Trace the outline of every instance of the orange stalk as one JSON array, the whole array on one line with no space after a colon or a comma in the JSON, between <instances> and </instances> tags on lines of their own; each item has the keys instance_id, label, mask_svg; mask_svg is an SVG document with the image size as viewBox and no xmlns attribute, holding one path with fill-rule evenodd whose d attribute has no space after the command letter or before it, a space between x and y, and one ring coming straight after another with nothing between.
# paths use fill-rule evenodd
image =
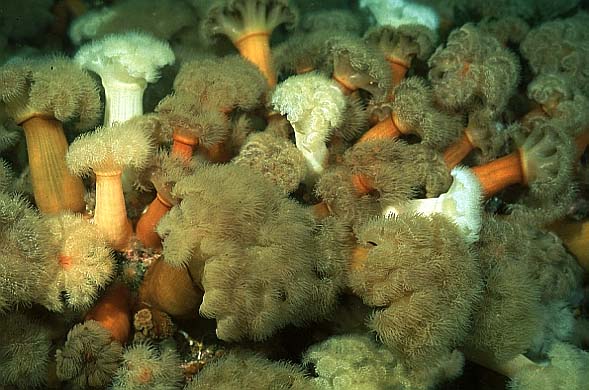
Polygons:
<instances>
[{"instance_id":1,"label":"orange stalk","mask_svg":"<svg viewBox=\"0 0 589 390\"><path fill-rule=\"evenodd\" d=\"M176 131L172 134L173 142L171 152L171 154L180 157L184 161L189 162L192 158L193 152L195 148L198 144L198 140L192 137L188 137L183 135Z\"/></svg>"},{"instance_id":2,"label":"orange stalk","mask_svg":"<svg viewBox=\"0 0 589 390\"><path fill-rule=\"evenodd\" d=\"M211 162L217 163L221 163L230 161L234 157L233 155L224 141L216 144L208 148L203 147L198 150L204 158Z\"/></svg>"},{"instance_id":3,"label":"orange stalk","mask_svg":"<svg viewBox=\"0 0 589 390\"><path fill-rule=\"evenodd\" d=\"M276 84L276 75L272 63L269 39L270 37L270 33L266 31L254 31L246 34L234 42L234 44L242 56L257 66L266 78L270 87L274 87Z\"/></svg>"},{"instance_id":4,"label":"orange stalk","mask_svg":"<svg viewBox=\"0 0 589 390\"><path fill-rule=\"evenodd\" d=\"M28 119L20 124L24 130L26 139L31 179L35 200L38 207L42 212L52 214L67 210L75 212L81 212L85 211L84 192L84 187L81 179L70 174L67 168L65 158L68 147L61 122L53 118L37 116Z\"/></svg>"},{"instance_id":5,"label":"orange stalk","mask_svg":"<svg viewBox=\"0 0 589 390\"><path fill-rule=\"evenodd\" d=\"M131 307L131 295L129 290L123 283L116 283L110 287L104 295L86 315L84 320L96 320L102 327L110 332L112 339L118 341L123 345L129 338L131 327L130 311Z\"/></svg>"},{"instance_id":6,"label":"orange stalk","mask_svg":"<svg viewBox=\"0 0 589 390\"><path fill-rule=\"evenodd\" d=\"M367 132L363 134L357 142L358 143L364 142L377 139L393 139L397 138L403 134L397 125L396 125L392 114L387 118L379 122L368 130Z\"/></svg>"},{"instance_id":7,"label":"orange stalk","mask_svg":"<svg viewBox=\"0 0 589 390\"><path fill-rule=\"evenodd\" d=\"M356 86L349 82L346 78L333 74L332 79L337 82L337 85L345 96L349 96L352 93L358 89Z\"/></svg>"},{"instance_id":8,"label":"orange stalk","mask_svg":"<svg viewBox=\"0 0 589 390\"><path fill-rule=\"evenodd\" d=\"M562 240L569 251L576 256L578 263L587 271L589 271L589 220L572 222L566 221L559 221L548 226L548 229L556 234Z\"/></svg>"},{"instance_id":9,"label":"orange stalk","mask_svg":"<svg viewBox=\"0 0 589 390\"><path fill-rule=\"evenodd\" d=\"M315 69L313 66L309 65L304 65L306 66L301 65L296 67L295 72L298 75L308 73L314 71Z\"/></svg>"},{"instance_id":10,"label":"orange stalk","mask_svg":"<svg viewBox=\"0 0 589 390\"><path fill-rule=\"evenodd\" d=\"M443 158L449 170L458 165L474 148L474 144L473 144L468 130L465 130L461 138L457 141L451 145L444 151Z\"/></svg>"},{"instance_id":11,"label":"orange stalk","mask_svg":"<svg viewBox=\"0 0 589 390\"><path fill-rule=\"evenodd\" d=\"M287 121L286 118L281 115L280 112L272 110L267 110L265 113L266 119L268 126L273 125L277 125L281 122L283 122Z\"/></svg>"},{"instance_id":12,"label":"orange stalk","mask_svg":"<svg viewBox=\"0 0 589 390\"><path fill-rule=\"evenodd\" d=\"M576 137L575 141L577 149L576 158L576 160L580 159L583 154L589 143L589 130L586 130L578 136Z\"/></svg>"},{"instance_id":13,"label":"orange stalk","mask_svg":"<svg viewBox=\"0 0 589 390\"><path fill-rule=\"evenodd\" d=\"M190 316L197 313L198 308L202 300L202 293L195 285L186 266L175 267L160 259L153 263L146 274L139 291L139 299L138 303L140 308L145 307L154 308L162 311L172 316L177 316L181 317Z\"/></svg>"},{"instance_id":14,"label":"orange stalk","mask_svg":"<svg viewBox=\"0 0 589 390\"><path fill-rule=\"evenodd\" d=\"M365 175L359 174L353 174L351 178L352 184L356 190L357 196L361 196L369 193L375 189L373 185Z\"/></svg>"},{"instance_id":15,"label":"orange stalk","mask_svg":"<svg viewBox=\"0 0 589 390\"><path fill-rule=\"evenodd\" d=\"M469 73L471 64L470 62L464 62L460 74L463 78L464 77Z\"/></svg>"},{"instance_id":16,"label":"orange stalk","mask_svg":"<svg viewBox=\"0 0 589 390\"><path fill-rule=\"evenodd\" d=\"M352 248L351 260L350 258L349 267L350 271L358 271L362 269L368 257L370 249L365 247L357 247Z\"/></svg>"},{"instance_id":17,"label":"orange stalk","mask_svg":"<svg viewBox=\"0 0 589 390\"><path fill-rule=\"evenodd\" d=\"M323 200L322 202L312 205L311 207L314 217L319 220L329 217L331 213L329 206Z\"/></svg>"},{"instance_id":18,"label":"orange stalk","mask_svg":"<svg viewBox=\"0 0 589 390\"><path fill-rule=\"evenodd\" d=\"M472 169L481 184L485 198L488 198L503 189L513 184L526 184L526 176L523 168L521 152L518 150L510 154L490 162L486 164L474 167Z\"/></svg>"},{"instance_id":19,"label":"orange stalk","mask_svg":"<svg viewBox=\"0 0 589 390\"><path fill-rule=\"evenodd\" d=\"M147 208L145 212L141 216L138 221L136 227L136 236L138 240L142 242L145 247L156 249L162 248L160 236L156 233L155 228L161 219L172 207L172 205L162 198L158 192L155 198Z\"/></svg>"},{"instance_id":20,"label":"orange stalk","mask_svg":"<svg viewBox=\"0 0 589 390\"><path fill-rule=\"evenodd\" d=\"M403 79L404 79L409 68L409 64L402 60L398 58L394 57L387 57L386 59L390 66L391 71L393 88L400 84Z\"/></svg>"}]
</instances>

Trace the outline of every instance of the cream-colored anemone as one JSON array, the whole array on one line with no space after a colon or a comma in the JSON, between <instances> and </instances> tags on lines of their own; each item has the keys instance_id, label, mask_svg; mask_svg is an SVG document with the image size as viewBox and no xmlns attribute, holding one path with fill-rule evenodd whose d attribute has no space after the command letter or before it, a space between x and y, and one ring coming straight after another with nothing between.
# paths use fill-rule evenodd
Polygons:
<instances>
[{"instance_id":1,"label":"cream-colored anemone","mask_svg":"<svg viewBox=\"0 0 589 390\"><path fill-rule=\"evenodd\" d=\"M61 312L67 309L78 311L89 309L98 296L100 289L105 287L112 279L115 267L112 252L96 227L83 218L80 214L67 212L46 218L51 232L52 240L58 249L57 255L46 258L48 276L40 303L52 310Z\"/></svg>"},{"instance_id":2,"label":"cream-colored anemone","mask_svg":"<svg viewBox=\"0 0 589 390\"><path fill-rule=\"evenodd\" d=\"M272 96L271 102L274 108L287 117L295 132L296 145L306 159L311 180L322 173L325 168L327 160L327 148L326 143L333 129L341 123L343 111L346 105L345 98L335 82L317 73L309 73L301 75L292 76L277 86Z\"/></svg>"},{"instance_id":3,"label":"cream-colored anemone","mask_svg":"<svg viewBox=\"0 0 589 390\"><path fill-rule=\"evenodd\" d=\"M96 177L96 205L94 213L94 223L114 249L121 250L125 248L132 234L132 229L127 215L122 183L122 173L125 168L141 168L145 166L154 150L151 138L147 135L142 127L132 121L108 127L99 128L93 132L81 135L72 143L66 156L67 165L71 172L79 176L85 176L93 172Z\"/></svg>"},{"instance_id":4,"label":"cream-colored anemone","mask_svg":"<svg viewBox=\"0 0 589 390\"><path fill-rule=\"evenodd\" d=\"M482 205L482 189L476 177L468 168L462 167L456 167L451 172L454 180L448 191L436 198L416 199L400 205L391 205L384 208L383 214L387 216L392 216L404 213L413 213L425 215L430 215L436 213L442 214L458 226L467 242L472 243L477 241L481 225Z\"/></svg>"},{"instance_id":5,"label":"cream-colored anemone","mask_svg":"<svg viewBox=\"0 0 589 390\"><path fill-rule=\"evenodd\" d=\"M167 65L173 64L175 59L174 54L168 43L160 40L146 33L131 32L127 33L108 35L101 39L85 45L77 52L75 59L81 66L96 73L101 77L106 99L104 125L110 125L116 122L123 122L133 117L143 115L143 95L148 83L153 83L160 77L159 69Z\"/></svg>"}]
</instances>

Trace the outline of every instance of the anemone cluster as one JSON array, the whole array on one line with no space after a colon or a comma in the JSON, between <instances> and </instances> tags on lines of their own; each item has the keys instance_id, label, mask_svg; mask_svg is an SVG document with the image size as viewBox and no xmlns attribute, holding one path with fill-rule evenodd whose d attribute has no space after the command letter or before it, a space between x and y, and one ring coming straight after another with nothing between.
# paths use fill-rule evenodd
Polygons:
<instances>
[{"instance_id":1,"label":"anemone cluster","mask_svg":"<svg viewBox=\"0 0 589 390\"><path fill-rule=\"evenodd\" d=\"M491 389L584 389L589 381L589 312L589 176L587 148L589 141L589 15L581 1L498 1L375 0L346 1L262 0L53 0L11 0L0 3L0 388L135 389L404 389L470 388L485 380Z\"/></svg>"}]
</instances>

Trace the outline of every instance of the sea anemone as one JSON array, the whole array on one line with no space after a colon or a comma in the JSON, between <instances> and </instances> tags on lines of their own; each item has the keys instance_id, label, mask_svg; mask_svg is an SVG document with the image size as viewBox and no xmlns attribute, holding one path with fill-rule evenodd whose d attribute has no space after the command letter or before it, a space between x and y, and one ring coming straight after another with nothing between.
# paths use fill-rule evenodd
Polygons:
<instances>
[{"instance_id":1,"label":"sea anemone","mask_svg":"<svg viewBox=\"0 0 589 390\"><path fill-rule=\"evenodd\" d=\"M334 32L345 33L357 36L361 33L362 27L362 19L350 9L324 9L306 13L302 18L301 16L300 30L306 33L313 33L319 31L324 31L333 34Z\"/></svg>"},{"instance_id":2,"label":"sea anemone","mask_svg":"<svg viewBox=\"0 0 589 390\"><path fill-rule=\"evenodd\" d=\"M49 377L49 370L50 354L52 350L52 330L49 325L35 318L35 313L26 313L14 312L9 315L0 316L0 327L3 331L0 335L0 385L13 386L20 388L38 387L46 384Z\"/></svg>"},{"instance_id":3,"label":"sea anemone","mask_svg":"<svg viewBox=\"0 0 589 390\"><path fill-rule=\"evenodd\" d=\"M111 127L98 128L94 132L81 135L71 144L66 159L70 171L79 176L86 176L93 172L96 177L96 206L94 212L94 223L108 242L114 249L121 250L128 244L132 231L127 215L122 183L123 169L128 167L141 168L148 164L149 157L154 150L151 139L138 124L131 122L115 124Z\"/></svg>"},{"instance_id":4,"label":"sea anemone","mask_svg":"<svg viewBox=\"0 0 589 390\"><path fill-rule=\"evenodd\" d=\"M476 245L480 260L482 277L485 282L481 300L477 302L473 325L465 344L466 350L484 354L489 361L506 362L525 352L541 330L540 287L532 276L528 256L533 251L526 227L521 224L509 223L498 218L485 218L483 222L479 240Z\"/></svg>"},{"instance_id":5,"label":"sea anemone","mask_svg":"<svg viewBox=\"0 0 589 390\"><path fill-rule=\"evenodd\" d=\"M187 386L186 390L194 390L216 388L245 388L258 389L274 387L295 390L314 390L315 386L305 377L302 368L286 362L273 362L250 352L233 352L226 355L206 365L202 371L194 377L191 383Z\"/></svg>"},{"instance_id":6,"label":"sea anemone","mask_svg":"<svg viewBox=\"0 0 589 390\"><path fill-rule=\"evenodd\" d=\"M457 139L462 127L459 118L440 111L435 107L431 89L424 80L417 77L411 77L402 81L394 90L395 97L393 101L374 105L370 109L372 116L376 116L379 122L361 136L358 142L374 139L394 138L413 135L417 136L424 145L439 150L443 149L451 142Z\"/></svg>"},{"instance_id":7,"label":"sea anemone","mask_svg":"<svg viewBox=\"0 0 589 390\"><path fill-rule=\"evenodd\" d=\"M367 45L361 39L348 36L335 36L327 41L328 58L332 65L332 77L345 95L349 95L358 90L364 90L368 92L374 101L379 102L385 100L392 86L391 75L389 71L389 66L383 56L378 53L377 49Z\"/></svg>"},{"instance_id":8,"label":"sea anemone","mask_svg":"<svg viewBox=\"0 0 589 390\"><path fill-rule=\"evenodd\" d=\"M122 359L123 348L120 342L111 339L111 334L97 322L91 320L74 326L69 332L64 346L56 351L57 375L60 380L68 381L82 388L93 387L103 387L109 385Z\"/></svg>"},{"instance_id":9,"label":"sea anemone","mask_svg":"<svg viewBox=\"0 0 589 390\"><path fill-rule=\"evenodd\" d=\"M98 118L99 112L101 106L96 84L89 74L65 57L53 56L33 60L17 61L0 67L0 99L8 116L23 128L27 142L28 158L35 201L40 210L45 213L56 213L66 210L81 212L85 210L84 195L84 187L82 181L68 172L65 161L68 144L63 128L63 122L73 122L78 129L85 129L93 126Z\"/></svg>"},{"instance_id":10,"label":"sea anemone","mask_svg":"<svg viewBox=\"0 0 589 390\"><path fill-rule=\"evenodd\" d=\"M587 59L588 49L585 44L588 34L587 25L589 18L587 12L579 12L573 16L557 20L548 21L531 30L522 42L520 48L522 55L527 59L531 69L535 74L552 73L563 74L573 79L580 89L585 93L589 92L589 85L587 76L584 70L587 66Z\"/></svg>"},{"instance_id":11,"label":"sea anemone","mask_svg":"<svg viewBox=\"0 0 589 390\"><path fill-rule=\"evenodd\" d=\"M547 386L552 389L556 389L579 390L584 388L589 380L589 353L566 343L556 343L548 353L549 363L535 367L528 366L516 372L512 375L512 380L509 384L510 390L529 390L541 388Z\"/></svg>"},{"instance_id":12,"label":"sea anemone","mask_svg":"<svg viewBox=\"0 0 589 390\"><path fill-rule=\"evenodd\" d=\"M196 169L197 165L192 159L187 161L175 154L160 150L154 157L150 163L151 166L145 169L149 174L149 183L156 188L156 196L153 200L142 213L135 227L135 231L137 239L142 242L144 246L152 248L161 248L161 240L155 231L155 227L159 221L173 206L177 204L180 200L172 196L171 191L176 182L183 177L187 176Z\"/></svg>"},{"instance_id":13,"label":"sea anemone","mask_svg":"<svg viewBox=\"0 0 589 390\"><path fill-rule=\"evenodd\" d=\"M348 263L348 284L354 293L362 299L364 303L375 308L367 323L376 334L379 340L395 354L403 365L410 368L420 369L447 359L454 349L464 341L470 329L470 319L482 291L482 282L478 265L463 236L453 223L438 215L424 216L402 214L393 218L376 218L356 228L357 244Z\"/></svg>"},{"instance_id":14,"label":"sea anemone","mask_svg":"<svg viewBox=\"0 0 589 390\"><path fill-rule=\"evenodd\" d=\"M449 359L439 364L433 364L422 370L409 370L401 364L395 354L377 341L370 334L347 334L338 336L333 336L325 341L310 347L303 355L303 363L305 367L312 369L316 376L311 380L322 389L350 389L364 388L368 389L377 388L397 389L410 388L429 389L444 381L450 380L461 374L464 358L460 352L454 351Z\"/></svg>"},{"instance_id":15,"label":"sea anemone","mask_svg":"<svg viewBox=\"0 0 589 390\"><path fill-rule=\"evenodd\" d=\"M547 123L541 127L537 127L528 134L522 133L514 133L518 146L517 150L507 155L485 164L471 168L479 180L486 198L491 196L510 185L521 184L528 186L531 193L546 198L559 192L571 182L572 167L575 154L575 146L570 137L564 134L553 131L551 124Z\"/></svg>"},{"instance_id":16,"label":"sea anemone","mask_svg":"<svg viewBox=\"0 0 589 390\"><path fill-rule=\"evenodd\" d=\"M231 133L237 131L238 121L232 121L231 114L237 111L251 111L262 106L268 86L259 70L252 64L238 56L229 56L221 58L207 58L184 61L174 81L174 93L162 99L156 108L160 120L170 132L173 140L172 153L188 161L198 147L209 151L217 147L227 146Z\"/></svg>"},{"instance_id":17,"label":"sea anemone","mask_svg":"<svg viewBox=\"0 0 589 390\"><path fill-rule=\"evenodd\" d=\"M389 25L395 27L414 24L425 26L434 31L438 30L439 22L439 17L433 8L412 1L400 0L360 0L360 7L368 8L374 18L378 26Z\"/></svg>"},{"instance_id":18,"label":"sea anemone","mask_svg":"<svg viewBox=\"0 0 589 390\"><path fill-rule=\"evenodd\" d=\"M9 192L13 179L13 173L10 168L8 164L5 160L1 159L0 160L0 192Z\"/></svg>"},{"instance_id":19,"label":"sea anemone","mask_svg":"<svg viewBox=\"0 0 589 390\"><path fill-rule=\"evenodd\" d=\"M433 51L437 40L437 36L435 31L423 25L417 24L403 24L399 26L383 25L369 30L365 33L364 38L367 43L377 47L382 52L390 66L391 75L393 87L397 86L404 79L407 72L411 66L414 59L426 60Z\"/></svg>"},{"instance_id":20,"label":"sea anemone","mask_svg":"<svg viewBox=\"0 0 589 390\"><path fill-rule=\"evenodd\" d=\"M482 107L489 109L495 114L501 113L505 108L519 81L520 68L519 63L515 55L503 46L493 37L482 33L475 25L467 24L451 32L445 46L440 46L429 59L429 78L432 84L435 100L440 106L452 111L463 110L474 111Z\"/></svg>"},{"instance_id":21,"label":"sea anemone","mask_svg":"<svg viewBox=\"0 0 589 390\"><path fill-rule=\"evenodd\" d=\"M202 301L202 288L200 278L196 273L191 274L187 266L174 266L161 259L154 262L149 268L139 289L138 296L138 304L140 308L148 308L152 313L152 317L155 311L160 311L175 317L192 317L197 313L198 308ZM155 323L157 319L153 318Z\"/></svg>"},{"instance_id":22,"label":"sea anemone","mask_svg":"<svg viewBox=\"0 0 589 390\"><path fill-rule=\"evenodd\" d=\"M309 211L285 196L283 192L260 174L246 167L231 164L202 167L191 176L178 182L172 192L183 200L163 218L157 228L163 239L163 252L165 261L177 266L187 264L189 268L203 270L200 279L204 292L203 302L200 306L200 315L217 320L217 337L229 341L245 339L263 340L288 324L302 325L314 319L325 318L333 309L337 295L342 287L342 270L337 266L342 260L334 256L326 257L321 254L316 236L317 225Z\"/></svg>"},{"instance_id":23,"label":"sea anemone","mask_svg":"<svg viewBox=\"0 0 589 390\"><path fill-rule=\"evenodd\" d=\"M90 10L74 20L69 28L69 35L74 44L78 45L84 41L100 39L107 35L115 33L123 33L129 31L141 31L149 33L162 40L168 40L177 32L191 25L194 21L195 16L191 8L184 1L170 0L125 0L104 8Z\"/></svg>"},{"instance_id":24,"label":"sea anemone","mask_svg":"<svg viewBox=\"0 0 589 390\"><path fill-rule=\"evenodd\" d=\"M288 0L215 0L207 10L205 19L201 26L205 36L211 38L217 35L226 35L233 43L243 57L257 66L264 75L272 88L276 85L276 77L270 50L270 37L274 29L280 25L285 24L289 29L295 26L298 19L298 13Z\"/></svg>"},{"instance_id":25,"label":"sea anemone","mask_svg":"<svg viewBox=\"0 0 589 390\"><path fill-rule=\"evenodd\" d=\"M296 145L306 159L310 178L314 179L323 172L327 161L327 149L326 142L334 127L338 126L341 121L342 112L346 105L344 96L334 82L321 75L314 73L310 73L291 77L277 86L272 96L272 104L274 108L287 117L295 132Z\"/></svg>"},{"instance_id":26,"label":"sea anemone","mask_svg":"<svg viewBox=\"0 0 589 390\"><path fill-rule=\"evenodd\" d=\"M109 283L114 273L114 259L110 249L102 237L96 226L92 225L80 215L68 213L63 213L46 219L52 235L52 241L59 250L57 256L46 259L48 278L47 286L43 291L43 297L40 301L47 307L54 311L63 311L67 309L71 309L78 312L90 308L98 296L99 291Z\"/></svg>"},{"instance_id":27,"label":"sea anemone","mask_svg":"<svg viewBox=\"0 0 589 390\"><path fill-rule=\"evenodd\" d=\"M112 390L129 390L152 389L167 390L180 389L184 378L181 366L181 361L176 352L168 349L161 351L156 347L151 344L134 344L126 348L122 356L123 362L115 374L112 386Z\"/></svg>"},{"instance_id":28,"label":"sea anemone","mask_svg":"<svg viewBox=\"0 0 589 390\"><path fill-rule=\"evenodd\" d=\"M482 189L475 175L468 168L458 167L452 170L453 181L448 191L436 198L414 199L399 205L392 205L385 208L383 214L389 216L398 215L402 213L425 215L439 214L443 215L455 224L460 230L468 243L472 243L478 241L478 234L481 226L482 204Z\"/></svg>"},{"instance_id":29,"label":"sea anemone","mask_svg":"<svg viewBox=\"0 0 589 390\"><path fill-rule=\"evenodd\" d=\"M108 35L101 39L82 46L76 54L75 61L83 67L97 73L101 78L106 97L104 120L104 125L109 126L117 122L123 122L135 116L143 115L143 95L148 83L153 83L160 77L159 69L163 67L174 63L174 55L168 43L157 39L147 33L133 32Z\"/></svg>"},{"instance_id":30,"label":"sea anemone","mask_svg":"<svg viewBox=\"0 0 589 390\"><path fill-rule=\"evenodd\" d=\"M48 277L45 265L46 260L57 255L57 248L53 246L51 236L45 220L21 197L14 197L6 193L0 192L0 280L0 312L4 312L16 306L27 306L34 302L43 295L43 290Z\"/></svg>"},{"instance_id":31,"label":"sea anemone","mask_svg":"<svg viewBox=\"0 0 589 390\"><path fill-rule=\"evenodd\" d=\"M286 194L294 192L307 175L307 165L304 157L291 141L277 136L269 132L261 132L251 134L244 145L241 149L239 154L233 161L235 164L249 167L265 176Z\"/></svg>"}]
</instances>

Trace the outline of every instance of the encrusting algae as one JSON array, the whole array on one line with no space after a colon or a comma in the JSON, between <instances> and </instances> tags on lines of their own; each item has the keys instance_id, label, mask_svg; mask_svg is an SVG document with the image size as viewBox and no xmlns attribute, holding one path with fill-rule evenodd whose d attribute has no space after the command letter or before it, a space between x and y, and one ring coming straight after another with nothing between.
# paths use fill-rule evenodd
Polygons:
<instances>
[{"instance_id":1,"label":"encrusting algae","mask_svg":"<svg viewBox=\"0 0 589 390\"><path fill-rule=\"evenodd\" d=\"M587 146L589 142L589 5L581 0L440 1L436 0L3 0L0 5L0 389L211 389L410 390L474 388L521 390L584 390L589 382L589 179Z\"/></svg>"}]
</instances>

